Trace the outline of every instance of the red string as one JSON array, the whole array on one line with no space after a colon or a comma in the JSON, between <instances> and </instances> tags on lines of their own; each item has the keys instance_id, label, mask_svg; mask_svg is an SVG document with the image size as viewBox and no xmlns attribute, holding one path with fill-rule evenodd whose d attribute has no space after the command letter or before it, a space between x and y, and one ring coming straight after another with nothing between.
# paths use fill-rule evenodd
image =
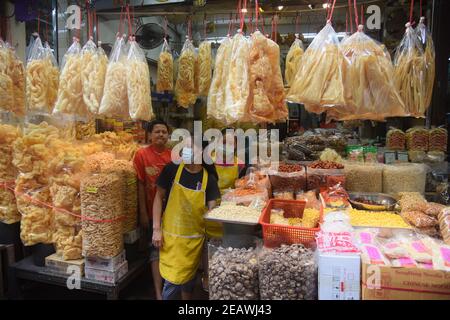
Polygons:
<instances>
[{"instance_id":1,"label":"red string","mask_svg":"<svg viewBox=\"0 0 450 320\"><path fill-rule=\"evenodd\" d=\"M80 24L80 28L78 30L78 37L76 38L81 39L81 35L82 21L82 16L80 13L80 22L79 20Z\"/></svg>"},{"instance_id":2,"label":"red string","mask_svg":"<svg viewBox=\"0 0 450 320\"><path fill-rule=\"evenodd\" d=\"M334 11L336 2L336 0L334 0L333 3L332 7L331 8L329 18L328 16L327 21L331 21L333 16Z\"/></svg>"},{"instance_id":3,"label":"red string","mask_svg":"<svg viewBox=\"0 0 450 320\"><path fill-rule=\"evenodd\" d=\"M354 8L355 18L356 28L358 28L359 24L358 12L356 2L356 0L354 0Z\"/></svg>"},{"instance_id":4,"label":"red string","mask_svg":"<svg viewBox=\"0 0 450 320\"><path fill-rule=\"evenodd\" d=\"M362 3L361 8L361 24L364 25L365 23L365 17L364 10L364 6Z\"/></svg>"},{"instance_id":5,"label":"red string","mask_svg":"<svg viewBox=\"0 0 450 320\"><path fill-rule=\"evenodd\" d=\"M350 28L352 35L353 33L353 24L352 13L352 9L351 0L348 0L349 12L349 14Z\"/></svg>"},{"instance_id":6,"label":"red string","mask_svg":"<svg viewBox=\"0 0 450 320\"><path fill-rule=\"evenodd\" d=\"M231 36L231 32L233 28L233 24L234 20L233 15L234 14L230 13L229 21L228 36Z\"/></svg>"},{"instance_id":7,"label":"red string","mask_svg":"<svg viewBox=\"0 0 450 320\"><path fill-rule=\"evenodd\" d=\"M168 20L166 16L164 18L164 36L165 40L167 38L168 30Z\"/></svg>"},{"instance_id":8,"label":"red string","mask_svg":"<svg viewBox=\"0 0 450 320\"><path fill-rule=\"evenodd\" d=\"M297 13L295 21L295 33L298 34L299 34L299 25L300 17L298 13Z\"/></svg>"},{"instance_id":9,"label":"red string","mask_svg":"<svg viewBox=\"0 0 450 320\"><path fill-rule=\"evenodd\" d=\"M136 31L136 26L135 13L135 9L133 5L131 8L131 14L133 29L133 36L135 35Z\"/></svg>"},{"instance_id":10,"label":"red string","mask_svg":"<svg viewBox=\"0 0 450 320\"><path fill-rule=\"evenodd\" d=\"M326 16L327 21L329 18L328 18L330 13L331 7L331 0L327 0L327 4L326 2L327 5Z\"/></svg>"},{"instance_id":11,"label":"red string","mask_svg":"<svg viewBox=\"0 0 450 320\"><path fill-rule=\"evenodd\" d=\"M409 21L412 25L413 21L413 17L414 5L414 0L411 0L410 15L410 19Z\"/></svg>"},{"instance_id":12,"label":"red string","mask_svg":"<svg viewBox=\"0 0 450 320\"><path fill-rule=\"evenodd\" d=\"M120 16L119 27L119 31L118 29L119 36L122 36L123 32L123 17L124 19L123 11L124 7L122 5L121 10Z\"/></svg>"},{"instance_id":13,"label":"red string","mask_svg":"<svg viewBox=\"0 0 450 320\"><path fill-rule=\"evenodd\" d=\"M250 32L253 33L254 31L254 27L253 23L254 17L254 13L255 12L251 11L250 21L249 25L250 23Z\"/></svg>"},{"instance_id":14,"label":"red string","mask_svg":"<svg viewBox=\"0 0 450 320\"><path fill-rule=\"evenodd\" d=\"M258 26L259 20L259 5L258 0L255 0L255 27L256 25L255 31L258 31L259 25Z\"/></svg>"},{"instance_id":15,"label":"red string","mask_svg":"<svg viewBox=\"0 0 450 320\"><path fill-rule=\"evenodd\" d=\"M130 11L129 6L127 3L126 10L128 21L128 32L129 36L132 36L132 27L131 22Z\"/></svg>"},{"instance_id":16,"label":"red string","mask_svg":"<svg viewBox=\"0 0 450 320\"><path fill-rule=\"evenodd\" d=\"M247 0L243 0L242 3L239 1L242 6L240 10L240 29L242 34L244 26L245 21L245 17L246 13L242 10L247 9Z\"/></svg>"}]
</instances>

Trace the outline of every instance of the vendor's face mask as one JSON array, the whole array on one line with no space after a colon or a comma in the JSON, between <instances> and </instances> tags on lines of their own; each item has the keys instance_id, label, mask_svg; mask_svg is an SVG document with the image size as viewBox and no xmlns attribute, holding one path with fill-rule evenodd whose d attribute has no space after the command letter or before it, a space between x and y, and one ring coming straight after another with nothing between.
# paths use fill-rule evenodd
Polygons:
<instances>
[{"instance_id":1,"label":"vendor's face mask","mask_svg":"<svg viewBox=\"0 0 450 320\"><path fill-rule=\"evenodd\" d=\"M193 162L193 150L192 148L184 147L182 150L182 159L185 164L192 164Z\"/></svg>"}]
</instances>

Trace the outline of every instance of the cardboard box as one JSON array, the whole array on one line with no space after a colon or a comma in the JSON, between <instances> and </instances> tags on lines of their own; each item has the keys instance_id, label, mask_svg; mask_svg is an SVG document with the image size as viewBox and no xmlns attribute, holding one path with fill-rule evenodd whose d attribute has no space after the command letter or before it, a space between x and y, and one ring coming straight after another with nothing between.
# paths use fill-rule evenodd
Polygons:
<instances>
[{"instance_id":1,"label":"cardboard box","mask_svg":"<svg viewBox=\"0 0 450 320\"><path fill-rule=\"evenodd\" d=\"M362 269L362 300L450 300L450 272L412 268L398 268L387 266L377 266L366 264L363 260ZM377 275L379 274L380 281L377 284Z\"/></svg>"},{"instance_id":2,"label":"cardboard box","mask_svg":"<svg viewBox=\"0 0 450 320\"><path fill-rule=\"evenodd\" d=\"M85 257L85 268L87 268L107 271L112 272L117 271L123 264L126 260L126 256L125 251L124 249L121 254L120 254L115 257L108 259L96 257Z\"/></svg>"},{"instance_id":3,"label":"cardboard box","mask_svg":"<svg viewBox=\"0 0 450 320\"><path fill-rule=\"evenodd\" d=\"M319 255L318 272L319 300L360 300L360 274L361 262L359 254L328 254L320 253Z\"/></svg>"},{"instance_id":4,"label":"cardboard box","mask_svg":"<svg viewBox=\"0 0 450 320\"><path fill-rule=\"evenodd\" d=\"M68 268L70 267L75 268L79 271L81 276L85 275L84 274L84 271L85 263L84 259L74 260L63 260L59 255L55 254L52 255L45 258L45 266L48 268L52 271L56 273L67 275L74 273L72 272L68 272Z\"/></svg>"},{"instance_id":5,"label":"cardboard box","mask_svg":"<svg viewBox=\"0 0 450 320\"><path fill-rule=\"evenodd\" d=\"M85 278L91 280L106 282L114 284L116 283L127 274L128 270L128 262L124 261L119 267L117 270L113 271L108 271L89 268L85 268Z\"/></svg>"},{"instance_id":6,"label":"cardboard box","mask_svg":"<svg viewBox=\"0 0 450 320\"><path fill-rule=\"evenodd\" d=\"M133 244L139 239L141 235L140 228L138 228L136 229L124 234L124 243L127 244Z\"/></svg>"}]
</instances>

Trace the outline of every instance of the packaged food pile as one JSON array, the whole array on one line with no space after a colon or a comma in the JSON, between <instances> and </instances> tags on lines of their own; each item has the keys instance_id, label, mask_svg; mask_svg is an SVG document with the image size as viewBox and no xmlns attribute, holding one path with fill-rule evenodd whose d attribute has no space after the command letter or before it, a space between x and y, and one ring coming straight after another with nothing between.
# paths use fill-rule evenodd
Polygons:
<instances>
[{"instance_id":1,"label":"packaged food pile","mask_svg":"<svg viewBox=\"0 0 450 320\"><path fill-rule=\"evenodd\" d=\"M426 169L425 165L421 164L409 163L401 163L403 164L387 165L383 165L383 193L395 195L400 192L417 192L424 194L425 190L426 178Z\"/></svg>"},{"instance_id":2,"label":"packaged food pile","mask_svg":"<svg viewBox=\"0 0 450 320\"><path fill-rule=\"evenodd\" d=\"M306 171L304 167L300 165L293 165L283 163L279 164L277 169L274 168L269 170L268 173L270 180L273 192L277 192L286 191L295 192L305 190L306 186Z\"/></svg>"},{"instance_id":3,"label":"packaged food pile","mask_svg":"<svg viewBox=\"0 0 450 320\"><path fill-rule=\"evenodd\" d=\"M431 151L436 151L447 152L448 137L448 133L446 129L444 128L434 128L429 131L429 141L428 150Z\"/></svg>"},{"instance_id":4,"label":"packaged food pile","mask_svg":"<svg viewBox=\"0 0 450 320\"><path fill-rule=\"evenodd\" d=\"M353 192L372 192L381 193L383 190L383 165L377 164L370 164L347 162L344 169L345 175L346 190Z\"/></svg>"},{"instance_id":5,"label":"packaged food pile","mask_svg":"<svg viewBox=\"0 0 450 320\"><path fill-rule=\"evenodd\" d=\"M345 186L345 180L344 165L338 163L318 160L307 166L307 190L317 190L321 188L327 188L332 187L338 184Z\"/></svg>"},{"instance_id":6,"label":"packaged food pile","mask_svg":"<svg viewBox=\"0 0 450 320\"><path fill-rule=\"evenodd\" d=\"M0 124L0 151L2 155L0 162L0 223L12 224L20 221L21 216L18 210L14 193L14 187L18 172L13 163L13 158L14 154L13 145L17 139L19 139L22 135L20 128L10 125Z\"/></svg>"},{"instance_id":7,"label":"packaged food pile","mask_svg":"<svg viewBox=\"0 0 450 320\"><path fill-rule=\"evenodd\" d=\"M406 137L405 133L401 130L393 128L392 128L387 132L386 139L386 147L390 150L396 150L401 151L406 149Z\"/></svg>"},{"instance_id":8,"label":"packaged food pile","mask_svg":"<svg viewBox=\"0 0 450 320\"><path fill-rule=\"evenodd\" d=\"M428 130L424 128L417 127L415 128L411 128L406 131L406 137L407 149L413 151L428 151L429 143L429 132Z\"/></svg>"},{"instance_id":9,"label":"packaged food pile","mask_svg":"<svg viewBox=\"0 0 450 320\"><path fill-rule=\"evenodd\" d=\"M161 93L165 91L173 91L174 63L173 58L169 44L165 38L158 60L157 77L156 87L156 91Z\"/></svg>"}]
</instances>

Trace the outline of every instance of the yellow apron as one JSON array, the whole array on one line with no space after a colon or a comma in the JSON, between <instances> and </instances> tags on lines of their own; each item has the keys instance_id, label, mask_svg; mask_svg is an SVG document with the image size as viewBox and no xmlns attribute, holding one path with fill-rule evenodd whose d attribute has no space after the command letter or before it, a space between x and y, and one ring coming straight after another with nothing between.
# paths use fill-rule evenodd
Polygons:
<instances>
[{"instance_id":1,"label":"yellow apron","mask_svg":"<svg viewBox=\"0 0 450 320\"><path fill-rule=\"evenodd\" d=\"M208 177L207 171L203 168L203 177L201 190L193 190L185 187L180 184L180 179L184 166L182 162L179 167L173 184L162 220L163 245L160 250L160 272L162 277L172 283L178 285L184 284L193 279L200 263L205 236L204 232L205 226L203 217L206 212L205 200Z\"/></svg>"}]
</instances>

